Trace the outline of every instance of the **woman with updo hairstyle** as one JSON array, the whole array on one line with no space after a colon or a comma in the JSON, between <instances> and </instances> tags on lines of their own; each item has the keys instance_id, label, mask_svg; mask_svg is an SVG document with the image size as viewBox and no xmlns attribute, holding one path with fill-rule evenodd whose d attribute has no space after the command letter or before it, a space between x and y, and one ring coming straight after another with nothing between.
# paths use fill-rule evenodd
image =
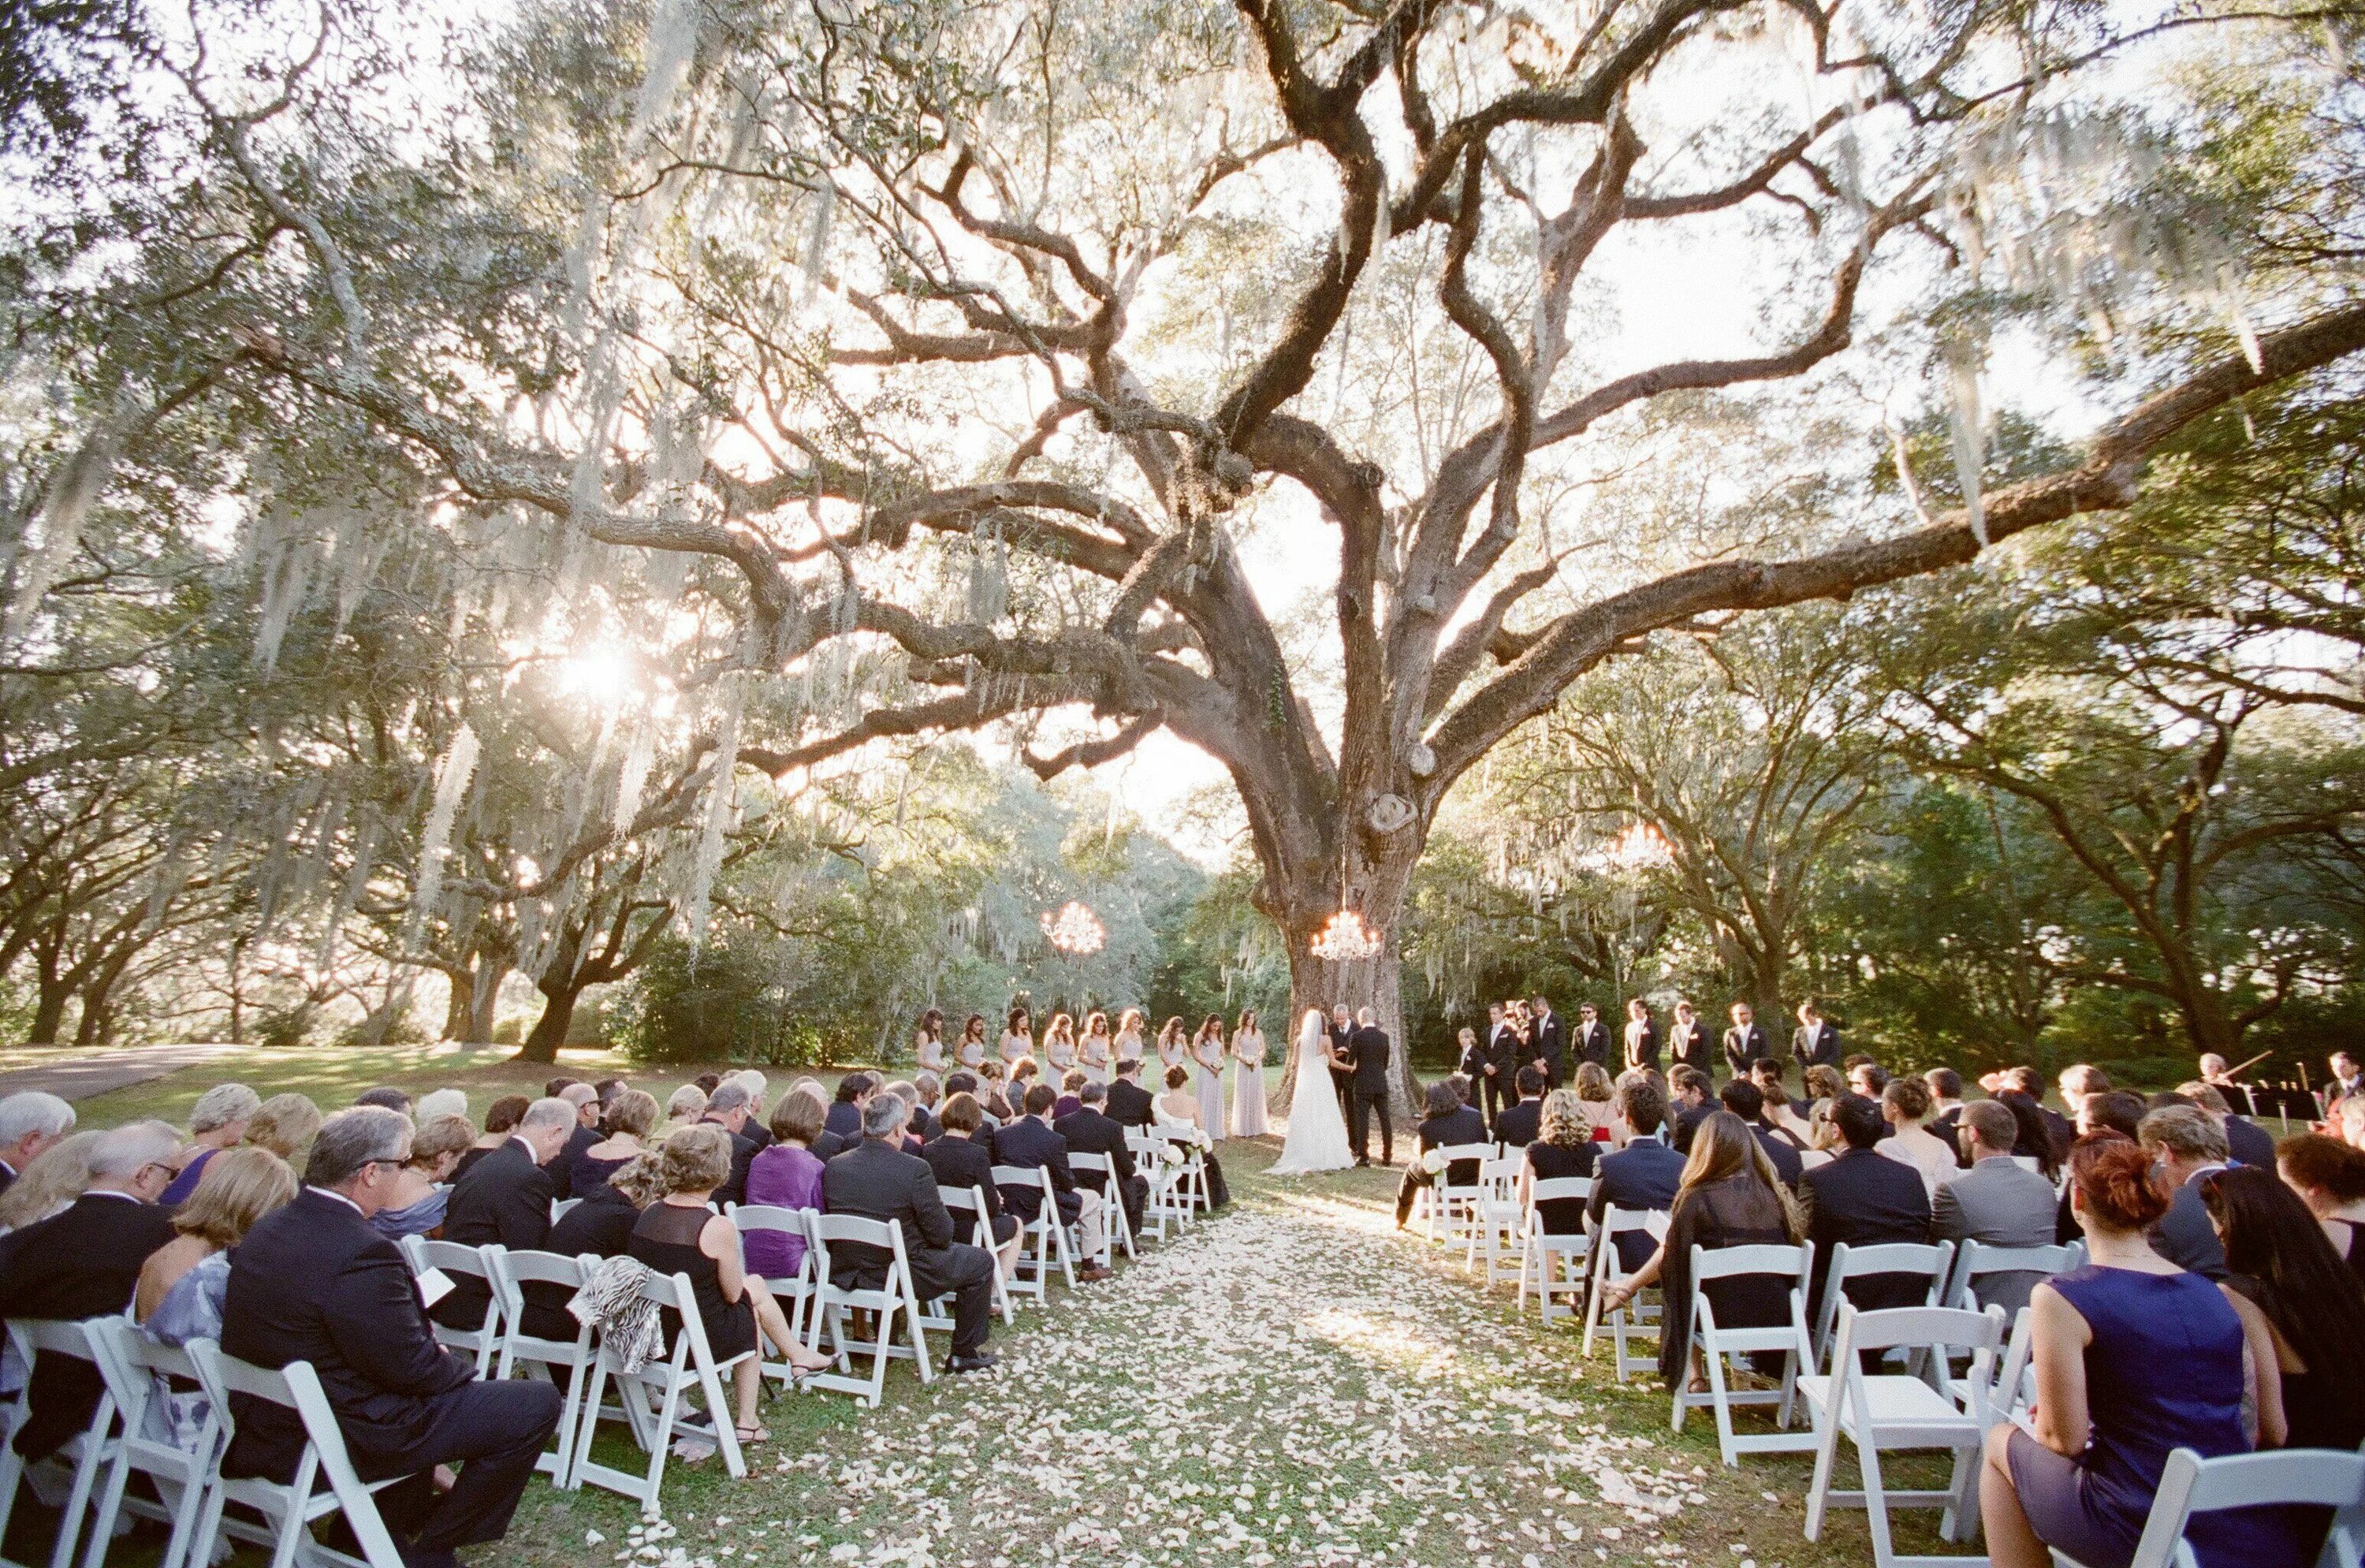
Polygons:
<instances>
[{"instance_id":1,"label":"woman with updo hairstyle","mask_svg":"<svg viewBox=\"0 0 2365 1568\"><path fill-rule=\"evenodd\" d=\"M453 1172L477 1136L476 1126L464 1115L441 1115L423 1119L414 1134L411 1158L397 1171L385 1205L369 1217L373 1228L392 1240L411 1235L441 1236Z\"/></svg>"},{"instance_id":2,"label":"woman with updo hairstyle","mask_svg":"<svg viewBox=\"0 0 2365 1568\"><path fill-rule=\"evenodd\" d=\"M318 1133L324 1119L316 1103L304 1094L290 1092L265 1099L249 1120L246 1139L249 1145L267 1149L293 1167L302 1164L301 1157Z\"/></svg>"},{"instance_id":3,"label":"woman with updo hairstyle","mask_svg":"<svg viewBox=\"0 0 2365 1568\"><path fill-rule=\"evenodd\" d=\"M1875 1145L1877 1153L1916 1168L1923 1178L1926 1192L1934 1200L1937 1187L1959 1174L1956 1149L1925 1129L1934 1103L1927 1087L1920 1078L1909 1075L1891 1080L1880 1093L1882 1114L1893 1131Z\"/></svg>"},{"instance_id":4,"label":"woman with updo hairstyle","mask_svg":"<svg viewBox=\"0 0 2365 1568\"><path fill-rule=\"evenodd\" d=\"M2365 1441L2365 1370L2354 1353L2365 1340L2365 1293L2297 1193L2264 1170L2243 1167L2214 1170L2199 1178L2199 1192L2225 1252L2228 1273L2221 1287L2245 1321L2254 1361L2280 1374L2260 1379L2258 1391L2261 1446L2355 1450Z\"/></svg>"},{"instance_id":5,"label":"woman with updo hairstyle","mask_svg":"<svg viewBox=\"0 0 2365 1568\"><path fill-rule=\"evenodd\" d=\"M463 1154L448 1178L455 1184L480 1159L510 1140L531 1102L526 1096L512 1094L496 1098L488 1108L482 1133Z\"/></svg>"},{"instance_id":6,"label":"woman with updo hairstyle","mask_svg":"<svg viewBox=\"0 0 2365 1568\"><path fill-rule=\"evenodd\" d=\"M2331 1137L2312 1133L2287 1138L2278 1145L2278 1168L2283 1181L2294 1190L2318 1221L2334 1251L2365 1282L2365 1240L2359 1233L2365 1228L2365 1153Z\"/></svg>"},{"instance_id":7,"label":"woman with updo hairstyle","mask_svg":"<svg viewBox=\"0 0 2365 1568\"><path fill-rule=\"evenodd\" d=\"M2246 1425L2246 1392L2274 1380L2274 1367L2257 1365L2242 1317L2213 1282L2180 1269L2152 1249L2146 1232L2169 1209L2171 1195L2140 1143L2107 1133L2079 1138L2070 1153L2071 1201L2085 1233L2090 1262L2036 1284L2032 1294L2031 1364L2037 1384L2033 1436L2015 1423L2000 1423L1989 1432L1980 1484L1982 1521L1996 1568L2051 1568L2053 1547L2093 1568L2126 1564L2142 1533L2169 1452L2181 1446L2205 1459L2250 1451L2257 1437ZM2194 1516L2185 1535L2206 1568L2312 1562L2315 1552L2299 1546L2303 1522L2279 1509L2236 1509Z\"/></svg>"},{"instance_id":8,"label":"woman with updo hairstyle","mask_svg":"<svg viewBox=\"0 0 2365 1568\"><path fill-rule=\"evenodd\" d=\"M1152 1110L1155 1126L1213 1135L1200 1122L1201 1107L1198 1096L1190 1088L1191 1070L1179 1063L1165 1070L1163 1080L1167 1092L1154 1099ZM1199 1151L1206 1171L1210 1204L1216 1209L1229 1204L1227 1182L1213 1148ZM1179 1035L1182 1020L1174 1019L1171 1025Z\"/></svg>"}]
</instances>

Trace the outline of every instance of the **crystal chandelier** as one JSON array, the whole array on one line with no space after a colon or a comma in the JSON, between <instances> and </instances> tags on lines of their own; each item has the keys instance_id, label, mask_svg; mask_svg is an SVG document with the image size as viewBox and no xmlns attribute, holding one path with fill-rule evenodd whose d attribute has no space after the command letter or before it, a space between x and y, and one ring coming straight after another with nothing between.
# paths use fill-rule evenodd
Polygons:
<instances>
[{"instance_id":1,"label":"crystal chandelier","mask_svg":"<svg viewBox=\"0 0 2365 1568\"><path fill-rule=\"evenodd\" d=\"M1041 929L1052 946L1064 955L1071 957L1087 956L1101 951L1105 940L1104 928L1093 911L1081 901L1070 901L1056 912L1046 912L1039 918Z\"/></svg>"},{"instance_id":2,"label":"crystal chandelier","mask_svg":"<svg viewBox=\"0 0 2365 1568\"><path fill-rule=\"evenodd\" d=\"M1360 961L1374 958L1383 951L1384 940L1381 932L1365 926L1360 915L1352 910L1342 910L1333 915L1310 944L1311 956L1328 961Z\"/></svg>"},{"instance_id":3,"label":"crystal chandelier","mask_svg":"<svg viewBox=\"0 0 2365 1568\"><path fill-rule=\"evenodd\" d=\"M1622 869L1634 870L1665 866L1673 860L1672 847L1663 834L1650 824L1637 821L1630 824L1613 840L1608 850L1608 858Z\"/></svg>"}]
</instances>

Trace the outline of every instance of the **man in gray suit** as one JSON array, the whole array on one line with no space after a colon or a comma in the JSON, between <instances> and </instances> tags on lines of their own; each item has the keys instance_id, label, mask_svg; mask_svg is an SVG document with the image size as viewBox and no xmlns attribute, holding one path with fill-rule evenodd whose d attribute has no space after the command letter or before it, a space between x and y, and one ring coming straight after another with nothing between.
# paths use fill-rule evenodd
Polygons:
<instances>
[{"instance_id":1,"label":"man in gray suit","mask_svg":"<svg viewBox=\"0 0 2365 1568\"><path fill-rule=\"evenodd\" d=\"M1991 1099L1963 1105L1958 1134L1972 1162L1969 1169L1939 1185L1933 1203L1933 1237L1959 1244L1972 1239L1999 1249L2051 1246L2055 1240L2057 1196L2052 1183L2040 1173L2019 1165L2011 1157L2017 1137L2017 1123L2010 1108ZM1979 1306L2000 1305L2011 1315L2028 1304L2033 1286L2045 1276L2038 1272L2016 1271L1982 1276L1973 1289Z\"/></svg>"}]
</instances>

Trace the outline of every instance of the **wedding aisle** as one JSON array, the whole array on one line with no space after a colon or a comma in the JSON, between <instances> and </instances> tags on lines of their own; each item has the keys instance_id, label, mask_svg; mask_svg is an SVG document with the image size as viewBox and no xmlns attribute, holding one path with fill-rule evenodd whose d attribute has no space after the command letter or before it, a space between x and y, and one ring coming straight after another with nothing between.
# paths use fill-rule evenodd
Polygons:
<instances>
[{"instance_id":1,"label":"wedding aisle","mask_svg":"<svg viewBox=\"0 0 2365 1568\"><path fill-rule=\"evenodd\" d=\"M1097 1286L995 1328L996 1372L922 1388L901 1368L877 1413L835 1399L778 1399L765 1412L774 1435L747 1483L729 1484L710 1464L668 1473L667 1526L643 1536L627 1504L594 1492L562 1497L536 1485L499 1562L589 1568L730 1568L751 1562L981 1568L1386 1563L1390 1568L1689 1562L1751 1568L1869 1562L1861 1520L1843 1519L1813 1548L1799 1531L1805 1464L1784 1460L1723 1472L1699 1418L1682 1440L1668 1434L1664 1395L1617 1388L1575 1356L1575 1333L1512 1316L1509 1291L1480 1292L1452 1261L1395 1233L1387 1209L1394 1172L1342 1172L1305 1182L1264 1176L1272 1144L1225 1146L1239 1202Z\"/></svg>"}]
</instances>

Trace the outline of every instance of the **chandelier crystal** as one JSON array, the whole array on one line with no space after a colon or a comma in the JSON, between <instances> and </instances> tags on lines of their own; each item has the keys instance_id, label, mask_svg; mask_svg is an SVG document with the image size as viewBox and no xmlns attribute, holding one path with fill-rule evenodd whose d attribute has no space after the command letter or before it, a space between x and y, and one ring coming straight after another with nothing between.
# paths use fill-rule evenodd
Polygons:
<instances>
[{"instance_id":1,"label":"chandelier crystal","mask_svg":"<svg viewBox=\"0 0 2365 1568\"><path fill-rule=\"evenodd\" d=\"M1311 942L1309 950L1314 957L1328 961L1362 961L1379 956L1384 946L1384 936L1379 931L1365 926L1359 913L1351 910L1341 910L1331 918Z\"/></svg>"},{"instance_id":2,"label":"chandelier crystal","mask_svg":"<svg viewBox=\"0 0 2365 1568\"><path fill-rule=\"evenodd\" d=\"M1081 901L1070 901L1056 912L1046 912L1038 918L1041 929L1052 946L1061 954L1071 957L1088 956L1102 950L1105 941L1105 930L1093 911Z\"/></svg>"}]
</instances>

